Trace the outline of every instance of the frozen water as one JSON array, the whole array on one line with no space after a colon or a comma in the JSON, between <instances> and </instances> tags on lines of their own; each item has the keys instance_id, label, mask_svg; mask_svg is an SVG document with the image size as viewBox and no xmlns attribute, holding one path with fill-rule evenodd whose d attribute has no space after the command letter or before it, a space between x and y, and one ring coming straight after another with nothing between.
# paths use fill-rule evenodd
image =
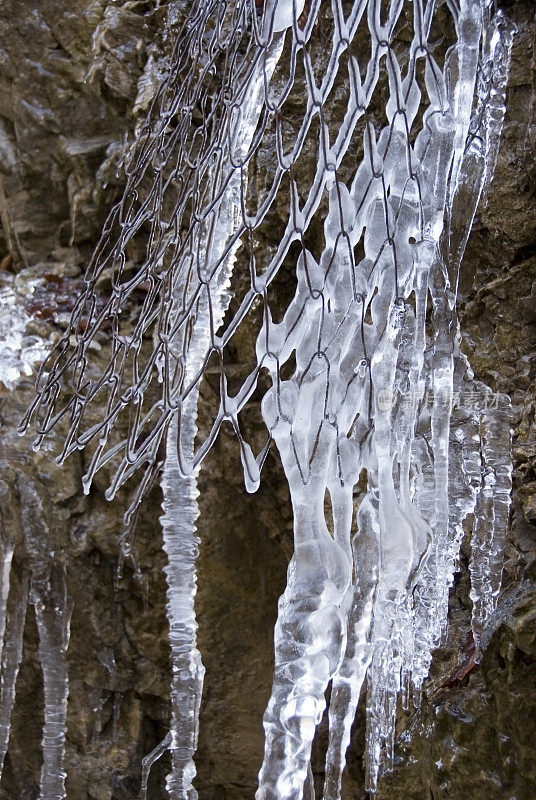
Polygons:
<instances>
[{"instance_id":1,"label":"frozen water","mask_svg":"<svg viewBox=\"0 0 536 800\"><path fill-rule=\"evenodd\" d=\"M475 638L480 641L498 593L511 481L508 397L490 407L488 388L475 382L459 348L456 296L463 252L479 200L493 171L502 123L512 29L487 0L440 4L410 0L340 2L275 0L263 4L238 0L220 7L194 3L184 30L186 56L167 71L126 163L126 194L113 211L87 275L87 288L36 401L46 412L38 441L68 412L73 420L63 456L95 439L99 441L84 484L115 454L122 457L109 497L140 467L143 476L129 513L133 513L162 466L163 528L173 671L169 797L194 800L194 755L203 670L195 639L197 470L226 420L238 435L247 491L255 491L270 441L276 444L290 488L294 519L294 551L275 629L275 670L271 696L264 716L265 748L256 800L301 800L307 779L311 788L310 749L332 682L324 799L339 800L350 730L363 685L367 690L366 790L374 793L381 770L393 767L396 701L418 703L433 651L445 631L449 594L466 517L474 512L472 571ZM226 369L226 349L249 312L261 304L263 313L256 341L256 366L231 397ZM270 385L260 404L270 440L257 457L242 435L239 416L258 386L261 371ZM114 317L113 353L105 380L82 382L88 350L106 315ZM65 699L60 642L51 639L38 592L35 611L42 615L43 673L58 708ZM209 431L201 437L197 427L197 401L203 374L211 358L219 361L219 404ZM280 269L295 261L296 289L280 322L274 322L268 294ZM144 225L150 230L145 261L132 279L124 276L126 245ZM130 294L143 283L147 298L134 332L120 334L120 314ZM113 266L112 299L80 327L82 308L95 306L97 276ZM455 32L444 53L429 41L435 13L451 15ZM280 238L259 268L256 237L276 217L283 221ZM322 75L312 63L308 42L321 19L331 21L331 41L322 41ZM108 417L88 430L81 426L86 410L108 384ZM58 410L59 378L70 371L83 390ZM107 437L123 409L133 411L127 439L111 447ZM328 123L331 93L347 87L344 113L335 130ZM401 19L412 35L403 59L394 45ZM245 286L230 316L230 278L238 263L241 270L236 286ZM350 45L362 37L370 42L368 63L360 64ZM60 762L50 760L51 798L60 793ZM155 346L146 364L140 364L141 341L151 330ZM301 156L307 152L316 154L309 180L300 179ZM162 397L145 412L143 395L154 380ZM304 97L303 120L296 122L295 82ZM291 96L293 140L289 145L285 102ZM263 197L261 189L264 171L274 179ZM133 362L133 382L127 385L125 362ZM284 46L290 67L276 67ZM471 394L476 406L464 406L458 398ZM192 112L201 108L207 119L196 123ZM137 198L144 179L150 187L145 198ZM116 242L109 233L119 223L122 232ZM53 652L56 674L49 671L48 654ZM386 92L385 109L373 107ZM281 372L294 356L295 368Z\"/></svg>"},{"instance_id":2,"label":"frozen water","mask_svg":"<svg viewBox=\"0 0 536 800\"><path fill-rule=\"evenodd\" d=\"M21 378L31 376L34 372L35 365L44 360L51 348L51 344L34 335L27 335L26 329L30 319L24 308L25 303L30 299L36 281L27 281L23 290L9 284L0 289L0 380L8 390L13 390Z\"/></svg>"}]
</instances>

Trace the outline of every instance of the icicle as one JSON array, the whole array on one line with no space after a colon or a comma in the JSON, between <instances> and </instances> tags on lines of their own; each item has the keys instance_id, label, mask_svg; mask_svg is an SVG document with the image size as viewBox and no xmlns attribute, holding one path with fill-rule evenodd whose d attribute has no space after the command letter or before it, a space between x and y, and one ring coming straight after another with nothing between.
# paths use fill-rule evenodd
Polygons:
<instances>
[{"instance_id":1,"label":"icicle","mask_svg":"<svg viewBox=\"0 0 536 800\"><path fill-rule=\"evenodd\" d=\"M342 776L346 761L346 751L350 742L350 734L358 703L361 690L372 655L370 636L374 595L378 578L379 558L378 546L379 538L379 506L377 493L371 489L360 504L358 515L358 531L353 540L353 552L356 569L356 582L351 591L348 617L347 642L343 660L333 679L329 712L329 741L325 769L324 800L337 800L341 797Z\"/></svg>"},{"instance_id":2,"label":"icicle","mask_svg":"<svg viewBox=\"0 0 536 800\"><path fill-rule=\"evenodd\" d=\"M293 25L302 12L305 4L305 0L267 0L264 15L266 28L267 32L271 29L274 33L283 31Z\"/></svg>"},{"instance_id":3,"label":"icicle","mask_svg":"<svg viewBox=\"0 0 536 800\"><path fill-rule=\"evenodd\" d=\"M450 103L453 115L457 122L453 153L453 164L450 178L448 210L452 213L453 200L458 188L457 184L460 173L470 122L477 72L480 40L482 32L482 20L485 4L479 0L462 0L456 22L458 41L456 46L449 52L447 68L450 79Z\"/></svg>"},{"instance_id":4,"label":"icicle","mask_svg":"<svg viewBox=\"0 0 536 800\"><path fill-rule=\"evenodd\" d=\"M481 453L482 485L477 499L471 543L472 551L470 564L471 578L471 598L473 602L472 625L475 642L479 647L483 630L495 608L501 583L502 567L510 505L512 465L504 456L511 451L511 406L508 396L499 394L493 396L490 391L486 398L493 406L483 410L481 418Z\"/></svg>"},{"instance_id":5,"label":"icicle","mask_svg":"<svg viewBox=\"0 0 536 800\"><path fill-rule=\"evenodd\" d=\"M387 327L372 359L372 376L377 395L373 438L378 469L377 476L380 530L379 545L379 575L373 609L372 638L373 648L371 663L368 672L367 717L366 791L375 791L382 752L386 757L386 768L391 768L396 702L400 687L402 641L402 612L414 557L414 538L410 521L402 511L395 493L391 447L391 405L383 407L379 391L387 392L391 398L394 393L395 372L402 325L401 310L391 306Z\"/></svg>"},{"instance_id":6,"label":"icicle","mask_svg":"<svg viewBox=\"0 0 536 800\"><path fill-rule=\"evenodd\" d=\"M43 677L45 716L42 745L43 749L43 763L41 775L40 800L62 800L65 796L65 781L64 760L68 691L68 678L66 660L66 654L69 638L70 613L68 609L64 570L54 570L46 578L42 572L32 571L31 593L30 597L35 606L36 619L39 636L39 656Z\"/></svg>"},{"instance_id":7,"label":"icicle","mask_svg":"<svg viewBox=\"0 0 536 800\"><path fill-rule=\"evenodd\" d=\"M264 716L265 750L259 777L258 800L298 800L302 797L314 734L325 707L324 691L338 669L346 648L347 617L352 599L350 589L352 558L349 538L353 512L351 488L359 475L358 449L347 437L356 410L355 395L349 388L355 376L351 357L346 365L344 357L358 349L361 302L351 296L348 251L343 245L332 255L331 248L323 254L323 264L333 257L341 261L342 270L333 271L323 287L329 299L330 314L324 314L309 283L317 271L312 258L306 260L311 272L305 271L305 257L298 265L298 288L281 324L274 327L268 318L257 342L257 358L270 368L273 386L262 402L262 415L277 445L290 488L294 517L295 552L288 569L287 587L279 602L275 636L275 671L271 697ZM295 346L297 367L290 381L278 382L274 360L265 362L268 347L272 356L284 360ZM339 211L338 195L335 189L331 193L329 210L325 225L327 245L331 244L329 232ZM335 537L329 535L323 508L326 489L331 493ZM319 335L327 344L326 352L321 355L318 341ZM348 195L345 201L354 206Z\"/></svg>"},{"instance_id":8,"label":"icicle","mask_svg":"<svg viewBox=\"0 0 536 800\"><path fill-rule=\"evenodd\" d=\"M433 457L434 481L435 486L434 541L436 565L436 592L433 627L435 644L439 644L440 638L446 619L446 609L445 604L448 600L448 580L446 562L449 543L449 447L454 375L453 309L448 297L449 291L447 286L438 280L439 285L434 285L431 292L434 305L434 323L436 331L432 361L432 378L433 402L431 414L431 445Z\"/></svg>"},{"instance_id":9,"label":"icicle","mask_svg":"<svg viewBox=\"0 0 536 800\"><path fill-rule=\"evenodd\" d=\"M197 793L192 784L196 772L193 758L197 745L198 725L204 670L196 643L197 625L194 604L196 589L196 561L199 540L196 534L195 522L198 515L196 470L190 471L193 462L199 386L187 396L180 409L172 418L167 433L166 456L162 478L164 514L161 518L164 547L168 560L165 570L167 579L167 612L169 621L172 668L170 746L173 768L167 780L167 790L171 800L195 800ZM281 53L282 40L269 47L265 60L260 58L243 93L243 102L229 138L233 145L222 175L213 176L228 186L203 227L195 231L198 263L209 278L197 303L195 323L186 344L183 330L169 342L170 374L182 374L181 384L171 388L178 391L197 376L211 344L210 333L220 326L230 299L228 288L238 242L225 258L226 247L238 225L245 178L234 164L241 162L250 147L261 109L265 78L269 80ZM180 314L188 292L182 275L175 289L170 311L171 327ZM248 444L241 450L247 486L254 482L249 473L258 471Z\"/></svg>"},{"instance_id":10,"label":"icicle","mask_svg":"<svg viewBox=\"0 0 536 800\"><path fill-rule=\"evenodd\" d=\"M10 584L11 565L14 548L13 544L2 531L0 534L0 652L1 654L6 621L6 610ZM0 484L5 483L1 480Z\"/></svg>"},{"instance_id":11,"label":"icicle","mask_svg":"<svg viewBox=\"0 0 536 800\"><path fill-rule=\"evenodd\" d=\"M479 396L476 384L472 380L472 375L465 357L460 353L455 359L453 403L457 402L452 411L449 447L450 452L449 465L449 499L450 503L448 544L445 559L445 588L442 613L447 614L448 591L453 581L463 535L463 522L475 510L476 498L481 485L479 414L478 406L463 405L464 397Z\"/></svg>"},{"instance_id":12,"label":"icicle","mask_svg":"<svg viewBox=\"0 0 536 800\"><path fill-rule=\"evenodd\" d=\"M497 159L501 134L506 110L505 102L513 39L517 29L511 20L506 19L502 11L498 9L487 23L485 31L483 62L481 72L481 84L479 88L479 105L476 110L482 109L482 127L485 137L485 167L484 186L489 185L493 177Z\"/></svg>"},{"instance_id":13,"label":"icicle","mask_svg":"<svg viewBox=\"0 0 536 800\"><path fill-rule=\"evenodd\" d=\"M179 469L177 454L177 418L170 425L167 443L167 452L162 481L164 514L160 519L162 525L164 546L168 561L165 570L168 584L167 595L167 606L170 629L170 642L173 671L171 690L171 739L172 773L168 776L167 787L169 795L174 800L193 800L198 796L191 784L196 773L193 758L197 745L199 708L201 699L204 670L196 643L197 626L194 607L196 589L195 566L199 540L195 532L195 522L198 516L196 478L182 478ZM195 434L195 422L189 416L190 429L183 430L183 436L189 435L192 445Z\"/></svg>"},{"instance_id":14,"label":"icicle","mask_svg":"<svg viewBox=\"0 0 536 800\"><path fill-rule=\"evenodd\" d=\"M414 460L417 465L417 472L415 484L416 505L422 517L429 522L432 532L432 539L429 551L420 573L413 593L414 599L413 631L414 647L411 668L411 679L414 691L413 699L415 704L419 706L421 686L429 671L432 649L437 646L437 621L435 615L438 567L437 560L437 547L435 539L435 486L432 456L428 439L421 435L415 441L413 451Z\"/></svg>"},{"instance_id":15,"label":"icicle","mask_svg":"<svg viewBox=\"0 0 536 800\"><path fill-rule=\"evenodd\" d=\"M139 800L147 800L147 793L149 776L152 766L169 748L172 743L172 737L171 732L168 732L162 741L146 756L142 759L142 769L141 784Z\"/></svg>"},{"instance_id":16,"label":"icicle","mask_svg":"<svg viewBox=\"0 0 536 800\"><path fill-rule=\"evenodd\" d=\"M458 158L458 173L452 172L447 225L448 256L446 256L452 289L456 292L458 283L460 265L478 205L485 187L491 182L495 167L505 111L506 86L515 26L504 18L500 9L487 21L483 35L483 49L477 86L477 103L471 118L464 154Z\"/></svg>"},{"instance_id":17,"label":"icicle","mask_svg":"<svg viewBox=\"0 0 536 800\"><path fill-rule=\"evenodd\" d=\"M17 482L20 499L22 525L31 574L29 602L34 605L39 638L38 652L43 678L45 709L43 735L43 763L41 773L40 800L62 800L65 796L65 784L64 758L68 689L68 678L66 661L72 606L67 597L65 569L56 559L51 547L51 535L48 529L42 501L35 488L22 473L18 473Z\"/></svg>"},{"instance_id":18,"label":"icicle","mask_svg":"<svg viewBox=\"0 0 536 800\"><path fill-rule=\"evenodd\" d=\"M21 586L15 592L12 586L8 607L8 611L1 665L0 692L0 777L2 773L10 736L11 718L15 697L15 687L22 658L23 644L23 636L28 602L29 576L24 574Z\"/></svg>"}]
</instances>

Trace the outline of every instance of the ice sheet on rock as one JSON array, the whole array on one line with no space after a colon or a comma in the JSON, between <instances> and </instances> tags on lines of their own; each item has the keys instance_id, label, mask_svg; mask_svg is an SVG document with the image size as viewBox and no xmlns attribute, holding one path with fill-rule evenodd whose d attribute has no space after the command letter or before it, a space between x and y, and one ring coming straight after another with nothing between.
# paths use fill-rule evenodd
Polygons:
<instances>
[{"instance_id":1,"label":"ice sheet on rock","mask_svg":"<svg viewBox=\"0 0 536 800\"><path fill-rule=\"evenodd\" d=\"M50 351L51 344L34 335L28 335L26 331L30 318L25 309L25 304L31 296L35 282L28 281L23 291L12 285L3 286L0 290L0 380L8 390L13 390L21 378L33 375L35 366L44 360Z\"/></svg>"}]
</instances>

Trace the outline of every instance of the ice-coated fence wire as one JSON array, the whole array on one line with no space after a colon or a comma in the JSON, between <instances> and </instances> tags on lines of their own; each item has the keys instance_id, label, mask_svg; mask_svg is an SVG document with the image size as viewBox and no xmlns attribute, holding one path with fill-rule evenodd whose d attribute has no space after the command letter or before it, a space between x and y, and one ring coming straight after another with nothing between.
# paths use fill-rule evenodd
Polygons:
<instances>
[{"instance_id":1,"label":"ice-coated fence wire","mask_svg":"<svg viewBox=\"0 0 536 800\"><path fill-rule=\"evenodd\" d=\"M512 30L485 0L328 0L206 1L192 4L150 109L125 162L126 189L107 221L68 330L43 368L35 402L25 421L38 419L37 445L63 417L70 423L61 459L92 442L95 450L84 483L87 491L95 472L110 461L117 465L109 497L136 473L140 477L127 522L164 466L164 539L168 560L168 606L174 663L171 798L193 798L193 763L202 668L195 643L195 475L224 421L232 425L239 440L246 488L254 492L271 441L277 446L292 494L295 546L275 631L276 662L272 694L265 716L266 746L257 799L301 798L315 729L324 712L326 687L332 682L324 799L339 798L346 750L362 685L367 679L367 790L375 791L381 762L392 767L397 697L417 700L434 648L441 640L464 517L477 508L475 550L482 553L474 574L475 633L486 623L498 588L502 534L482 532L490 518L504 529L509 503L508 400L500 397L500 408L462 412L454 397L473 392L482 403L460 351L455 307L459 265L481 192L493 170L504 112L504 96ZM261 390L267 444L255 455L246 437L243 411ZM197 430L197 397L208 374L219 376L219 397L208 429ZM247 328L255 349L246 375L238 380L230 354L237 331ZM99 374L92 364L92 342L109 337L112 356ZM354 487L366 475L367 489L354 521ZM295 274L295 295L282 294L283 276ZM134 240L145 249L135 265L128 257ZM134 297L143 298L136 321L127 313ZM461 462L457 473L449 460L449 442ZM112 281L107 298L98 289L105 276ZM330 519L323 508L326 494L331 500ZM187 687L196 695L183 704Z\"/></svg>"}]
</instances>

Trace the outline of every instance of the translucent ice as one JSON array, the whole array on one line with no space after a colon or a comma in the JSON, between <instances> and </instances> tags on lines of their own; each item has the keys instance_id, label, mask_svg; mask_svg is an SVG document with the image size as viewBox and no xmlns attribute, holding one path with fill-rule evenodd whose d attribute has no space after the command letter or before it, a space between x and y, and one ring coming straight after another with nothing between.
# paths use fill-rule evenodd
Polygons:
<instances>
[{"instance_id":1,"label":"translucent ice","mask_svg":"<svg viewBox=\"0 0 536 800\"><path fill-rule=\"evenodd\" d=\"M362 688L367 687L366 789L374 793L381 770L393 767L396 700L418 702L434 649L445 631L449 595L466 517L474 511L472 571L473 625L477 641L489 620L498 589L510 490L508 400L502 397L499 409L478 406L487 390L474 380L459 347L456 295L463 252L478 203L493 170L502 121L512 30L486 0L439 3L403 0L339 2L279 0L238 3L193 5L184 28L184 50L166 73L126 163L127 189L111 214L87 275L87 286L33 406L43 411L38 441L67 413L71 422L62 457L94 440L98 442L85 482L115 455L121 459L109 497L139 469L143 475L130 509L133 513L162 466L163 525L173 666L170 797L192 800L197 720L203 670L195 641L196 472L225 421L238 435L247 491L255 491L270 443L275 441L289 485L294 516L294 550L275 628L275 674L264 721L266 737L257 800L301 800L307 780L311 789L311 746L331 681L325 799L339 800L350 729ZM247 316L256 330L255 363L233 394L227 366L229 348ZM241 415L259 387L268 384L260 408L270 439L258 456L243 436ZM85 380L90 343L109 318L113 321L112 358L99 380ZM218 403L206 432L197 431L197 398L205 369L216 362ZM296 289L285 310L269 308L279 275L295 263ZM148 231L145 260L132 278L125 274L126 245L141 231ZM121 332L121 315L131 294L142 287L146 297L134 331ZM105 269L113 271L112 295L98 311L96 284ZM87 408L102 401L107 392L106 419L84 430ZM130 413L127 438L112 446L108 436L123 411ZM61 383L68 374L81 390L61 406ZM452 17L442 40L429 41L439 14ZM155 345L145 362L140 345L150 332ZM401 58L400 21L410 38ZM458 398L471 394L478 407L464 406ZM149 386L160 396L146 410ZM238 297L230 306L230 279ZM369 63L360 62L364 41ZM275 67L284 47L288 57ZM280 225L275 243L271 225Z\"/></svg>"}]
</instances>

